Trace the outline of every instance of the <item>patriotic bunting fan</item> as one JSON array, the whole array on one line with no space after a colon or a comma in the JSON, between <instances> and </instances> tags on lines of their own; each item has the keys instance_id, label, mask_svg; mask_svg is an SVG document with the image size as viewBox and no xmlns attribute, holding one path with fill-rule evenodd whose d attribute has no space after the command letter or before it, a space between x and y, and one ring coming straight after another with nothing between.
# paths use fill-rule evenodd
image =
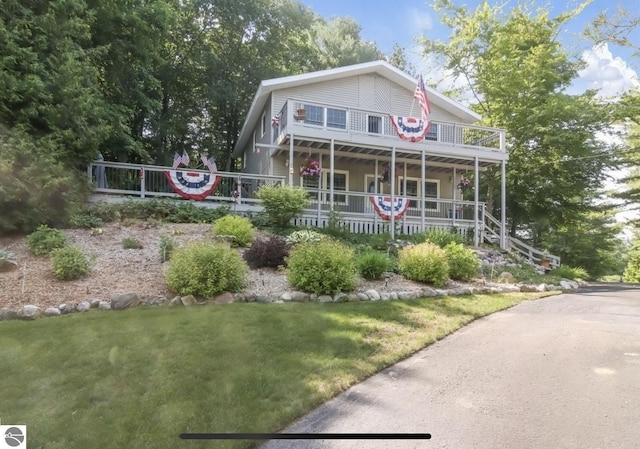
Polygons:
<instances>
[{"instance_id":1,"label":"patriotic bunting fan","mask_svg":"<svg viewBox=\"0 0 640 449\"><path fill-rule=\"evenodd\" d=\"M165 170L165 176L170 186L181 196L186 199L195 200L203 200L213 192L217 186L221 178L220 176L215 174L218 170L214 160L210 159L205 155L200 156L204 165L209 171L209 173L190 171L176 170L181 165L188 165L190 161L188 154L184 151L182 157L178 153L174 153L173 170Z\"/></svg>"},{"instance_id":2,"label":"patriotic bunting fan","mask_svg":"<svg viewBox=\"0 0 640 449\"><path fill-rule=\"evenodd\" d=\"M390 196L376 195L369 196L370 201L373 205L376 212L383 220L390 220L393 214L394 220L400 219L406 212L410 203L409 199L400 197L394 198L394 202L392 204Z\"/></svg>"}]
</instances>

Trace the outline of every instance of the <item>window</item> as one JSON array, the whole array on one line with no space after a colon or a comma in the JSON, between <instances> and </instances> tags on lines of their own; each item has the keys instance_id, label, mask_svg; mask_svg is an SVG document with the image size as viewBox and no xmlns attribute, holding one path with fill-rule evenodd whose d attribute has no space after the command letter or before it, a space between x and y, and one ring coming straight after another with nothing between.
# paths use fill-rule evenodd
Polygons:
<instances>
[{"instance_id":1,"label":"window","mask_svg":"<svg viewBox=\"0 0 640 449\"><path fill-rule=\"evenodd\" d=\"M438 140L438 135L437 124L431 123L431 124L427 133L425 137L425 140L436 141Z\"/></svg>"},{"instance_id":2,"label":"window","mask_svg":"<svg viewBox=\"0 0 640 449\"><path fill-rule=\"evenodd\" d=\"M348 171L338 170L334 170L333 180L334 180L334 203L348 204L348 200L347 195L342 195L335 193L340 191L345 192L349 190L348 183ZM330 186L330 175L329 170L323 170L323 186L327 191L326 198L324 199L327 203L330 202L330 196L329 192Z\"/></svg>"},{"instance_id":3,"label":"window","mask_svg":"<svg viewBox=\"0 0 640 449\"><path fill-rule=\"evenodd\" d=\"M368 118L368 127L367 129L369 133L373 133L382 134L382 118L381 116L369 115Z\"/></svg>"},{"instance_id":4,"label":"window","mask_svg":"<svg viewBox=\"0 0 640 449\"><path fill-rule=\"evenodd\" d=\"M305 113L305 123L323 126L324 122L323 112L323 108L318 106L308 105L304 105Z\"/></svg>"},{"instance_id":5,"label":"window","mask_svg":"<svg viewBox=\"0 0 640 449\"><path fill-rule=\"evenodd\" d=\"M338 109L327 108L327 127L343 129L346 129L346 111Z\"/></svg>"},{"instance_id":6,"label":"window","mask_svg":"<svg viewBox=\"0 0 640 449\"><path fill-rule=\"evenodd\" d=\"M267 127L266 120L266 113L263 113L261 119L261 136L264 136L266 132Z\"/></svg>"},{"instance_id":7,"label":"window","mask_svg":"<svg viewBox=\"0 0 640 449\"><path fill-rule=\"evenodd\" d=\"M406 196L403 191L404 187L404 181L402 175L399 178L399 184L398 191L400 196L416 197L420 198L422 193L419 187L420 183L420 178L411 178L407 177L406 186ZM427 179L422 190L425 198L439 198L439 192L440 182L439 180ZM427 201L425 204L425 210L434 211L438 210L438 202L431 202ZM418 201L410 201L410 208L420 208L420 202Z\"/></svg>"},{"instance_id":8,"label":"window","mask_svg":"<svg viewBox=\"0 0 640 449\"><path fill-rule=\"evenodd\" d=\"M439 198L439 180L426 180L425 183L424 193L425 198ZM438 210L438 202L425 202L425 210Z\"/></svg>"},{"instance_id":9,"label":"window","mask_svg":"<svg viewBox=\"0 0 640 449\"><path fill-rule=\"evenodd\" d=\"M301 177L301 186L308 189L318 189L319 187L319 178ZM309 197L311 201L317 201L318 196L318 192L308 192Z\"/></svg>"}]
</instances>

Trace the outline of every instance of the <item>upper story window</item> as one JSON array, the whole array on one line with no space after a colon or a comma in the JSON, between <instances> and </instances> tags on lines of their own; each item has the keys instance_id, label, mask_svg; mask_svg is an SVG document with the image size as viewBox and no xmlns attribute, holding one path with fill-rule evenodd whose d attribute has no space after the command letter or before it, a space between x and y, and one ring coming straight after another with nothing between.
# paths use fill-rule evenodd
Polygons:
<instances>
[{"instance_id":1,"label":"upper story window","mask_svg":"<svg viewBox=\"0 0 640 449\"><path fill-rule=\"evenodd\" d=\"M438 128L437 124L433 123L432 122L425 136L425 140L436 141L437 141L438 135Z\"/></svg>"},{"instance_id":2,"label":"upper story window","mask_svg":"<svg viewBox=\"0 0 640 449\"><path fill-rule=\"evenodd\" d=\"M305 123L317 125L322 126L324 123L323 108L319 106L309 105L304 105L305 113Z\"/></svg>"},{"instance_id":3,"label":"upper story window","mask_svg":"<svg viewBox=\"0 0 640 449\"><path fill-rule=\"evenodd\" d=\"M263 113L261 119L261 136L262 138L265 134L267 129L267 118L266 113Z\"/></svg>"},{"instance_id":4,"label":"upper story window","mask_svg":"<svg viewBox=\"0 0 640 449\"><path fill-rule=\"evenodd\" d=\"M368 117L367 129L369 133L374 133L381 134L382 132L382 116L370 115Z\"/></svg>"},{"instance_id":5,"label":"upper story window","mask_svg":"<svg viewBox=\"0 0 640 449\"><path fill-rule=\"evenodd\" d=\"M346 111L339 109L327 108L327 127L343 129L346 129Z\"/></svg>"}]
</instances>

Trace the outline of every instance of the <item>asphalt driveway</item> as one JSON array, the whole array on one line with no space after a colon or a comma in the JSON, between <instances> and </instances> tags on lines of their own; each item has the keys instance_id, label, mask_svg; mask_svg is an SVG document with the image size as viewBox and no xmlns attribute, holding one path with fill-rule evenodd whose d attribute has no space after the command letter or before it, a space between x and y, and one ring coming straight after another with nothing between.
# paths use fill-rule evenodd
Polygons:
<instances>
[{"instance_id":1,"label":"asphalt driveway","mask_svg":"<svg viewBox=\"0 0 640 449\"><path fill-rule=\"evenodd\" d=\"M540 448L640 448L640 287L600 285L578 293L550 297L525 303L477 321L441 341L354 387L316 410L283 432L288 433L430 433L431 440L271 440L262 449L307 448L449 448L453 449Z\"/></svg>"}]
</instances>

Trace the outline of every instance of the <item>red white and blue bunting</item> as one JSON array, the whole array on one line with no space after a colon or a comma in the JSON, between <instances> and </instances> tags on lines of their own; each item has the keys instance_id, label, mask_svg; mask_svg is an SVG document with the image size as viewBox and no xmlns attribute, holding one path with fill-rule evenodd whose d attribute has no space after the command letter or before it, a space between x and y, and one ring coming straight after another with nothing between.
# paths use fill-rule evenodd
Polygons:
<instances>
[{"instance_id":1,"label":"red white and blue bunting","mask_svg":"<svg viewBox=\"0 0 640 449\"><path fill-rule=\"evenodd\" d=\"M165 170L165 175L169 183L176 193L186 199L195 200L203 200L213 192L217 186L221 177L212 173L192 172L176 170Z\"/></svg>"},{"instance_id":2,"label":"red white and blue bunting","mask_svg":"<svg viewBox=\"0 0 640 449\"><path fill-rule=\"evenodd\" d=\"M416 142L424 139L429 129L431 122L412 117L406 117L402 116L390 115L391 121L395 130L401 139Z\"/></svg>"},{"instance_id":3,"label":"red white and blue bunting","mask_svg":"<svg viewBox=\"0 0 640 449\"><path fill-rule=\"evenodd\" d=\"M376 195L369 196L369 198L378 216L385 220L390 220L393 213L394 220L399 219L406 213L410 203L410 199L399 197L395 198L392 205L390 196Z\"/></svg>"}]
</instances>

